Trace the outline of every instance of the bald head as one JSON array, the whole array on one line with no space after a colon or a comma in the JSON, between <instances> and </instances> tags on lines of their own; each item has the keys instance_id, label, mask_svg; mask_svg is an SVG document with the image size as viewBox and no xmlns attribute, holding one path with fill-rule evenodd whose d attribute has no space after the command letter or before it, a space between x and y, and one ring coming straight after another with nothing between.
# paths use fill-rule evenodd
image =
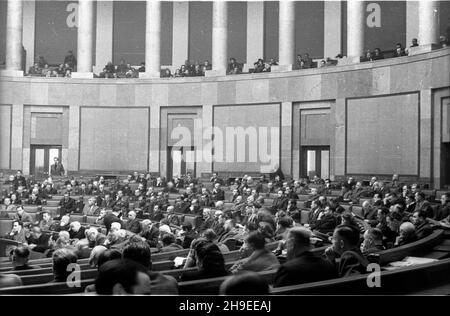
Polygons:
<instances>
[{"instance_id":1,"label":"bald head","mask_svg":"<svg viewBox=\"0 0 450 316\"><path fill-rule=\"evenodd\" d=\"M415 225L410 222L405 222L401 224L399 230L401 235L402 234L411 235L415 233Z\"/></svg>"}]
</instances>

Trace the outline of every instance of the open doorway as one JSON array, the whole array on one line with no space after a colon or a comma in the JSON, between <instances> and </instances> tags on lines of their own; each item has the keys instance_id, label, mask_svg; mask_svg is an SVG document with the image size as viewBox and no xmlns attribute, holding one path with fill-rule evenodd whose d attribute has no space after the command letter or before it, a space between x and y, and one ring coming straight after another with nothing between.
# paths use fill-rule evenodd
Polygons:
<instances>
[{"instance_id":1,"label":"open doorway","mask_svg":"<svg viewBox=\"0 0 450 316\"><path fill-rule=\"evenodd\" d=\"M62 146L52 145L31 145L30 168L30 174L35 176L35 178L45 178L49 176L50 172L51 165L53 164L53 159L56 157L61 161Z\"/></svg>"},{"instance_id":2,"label":"open doorway","mask_svg":"<svg viewBox=\"0 0 450 316\"><path fill-rule=\"evenodd\" d=\"M188 172L191 172L192 177L196 178L196 169L195 154L195 150L193 146L189 147L168 147L168 153L169 153L168 157L167 180L172 179L174 175L178 175L180 177Z\"/></svg>"},{"instance_id":3,"label":"open doorway","mask_svg":"<svg viewBox=\"0 0 450 316\"><path fill-rule=\"evenodd\" d=\"M329 178L330 172L330 146L301 146L301 154L300 177L307 177L311 179L316 175L321 178L325 179Z\"/></svg>"}]
</instances>

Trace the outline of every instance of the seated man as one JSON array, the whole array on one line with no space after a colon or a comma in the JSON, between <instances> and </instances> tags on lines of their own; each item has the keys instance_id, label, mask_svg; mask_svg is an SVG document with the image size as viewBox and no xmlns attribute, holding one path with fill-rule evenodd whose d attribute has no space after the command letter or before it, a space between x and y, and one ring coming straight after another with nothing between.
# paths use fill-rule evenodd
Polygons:
<instances>
[{"instance_id":1,"label":"seated man","mask_svg":"<svg viewBox=\"0 0 450 316\"><path fill-rule=\"evenodd\" d=\"M311 230L317 231L323 234L328 234L333 232L335 228L338 224L338 220L334 213L332 208L330 206L326 206L324 211L319 214L316 220L317 221L312 222L309 226Z\"/></svg>"},{"instance_id":2,"label":"seated man","mask_svg":"<svg viewBox=\"0 0 450 316\"><path fill-rule=\"evenodd\" d=\"M224 201L225 199L225 193L221 188L221 184L217 182L215 182L214 187L213 191L212 189L211 199L214 201Z\"/></svg>"},{"instance_id":3,"label":"seated man","mask_svg":"<svg viewBox=\"0 0 450 316\"><path fill-rule=\"evenodd\" d=\"M42 71L41 67L40 67L38 62L35 62L34 65L29 68L28 74L32 76L42 76Z\"/></svg>"},{"instance_id":4,"label":"seated man","mask_svg":"<svg viewBox=\"0 0 450 316\"><path fill-rule=\"evenodd\" d=\"M53 282L67 282L70 275L74 269L68 269L70 264L76 264L78 259L76 253L72 249L66 248L61 248L54 251L52 256L53 266L53 270L54 278Z\"/></svg>"},{"instance_id":5,"label":"seated man","mask_svg":"<svg viewBox=\"0 0 450 316\"><path fill-rule=\"evenodd\" d=\"M133 242L126 246L123 251L123 258L126 259L131 260L140 264L146 268L151 281L151 293L159 295L174 295L178 294L178 285L174 277L165 275L161 273L152 271L151 250L148 244L144 242Z\"/></svg>"},{"instance_id":6,"label":"seated man","mask_svg":"<svg viewBox=\"0 0 450 316\"><path fill-rule=\"evenodd\" d=\"M142 240L147 242L148 243L150 247L157 247L159 240L160 231L159 230L157 226L152 223L149 219L147 219L142 221L142 229L139 234Z\"/></svg>"},{"instance_id":7,"label":"seated man","mask_svg":"<svg viewBox=\"0 0 450 316\"><path fill-rule=\"evenodd\" d=\"M264 235L257 231L250 233L245 240L241 251L247 252L252 254L250 256L238 262L231 267L230 270L233 274L243 270L256 272L275 269L279 267L279 262L276 256L270 251L265 248L266 243Z\"/></svg>"},{"instance_id":8,"label":"seated man","mask_svg":"<svg viewBox=\"0 0 450 316\"><path fill-rule=\"evenodd\" d=\"M163 246L160 251L163 252L169 252L179 250L184 248L181 245L177 244L176 243L176 239L174 235L170 233L166 233L162 236L161 241Z\"/></svg>"},{"instance_id":9,"label":"seated man","mask_svg":"<svg viewBox=\"0 0 450 316\"><path fill-rule=\"evenodd\" d=\"M306 229L298 227L295 227L290 230L286 243L287 253L287 262L280 266L276 274L274 281L274 287L286 286L291 285L313 282L335 278L338 277L334 266L329 262L319 256L315 256L310 250L311 247L310 240L311 233Z\"/></svg>"},{"instance_id":10,"label":"seated man","mask_svg":"<svg viewBox=\"0 0 450 316\"><path fill-rule=\"evenodd\" d=\"M84 239L85 237L85 227L82 226L80 222L76 221L70 223L70 230L69 228L70 239Z\"/></svg>"},{"instance_id":11,"label":"seated man","mask_svg":"<svg viewBox=\"0 0 450 316\"><path fill-rule=\"evenodd\" d=\"M94 227L90 227L89 229L85 231L86 239L88 240L89 244L89 248L93 248L100 245L103 245L106 239L106 236L98 231L98 229Z\"/></svg>"},{"instance_id":12,"label":"seated man","mask_svg":"<svg viewBox=\"0 0 450 316\"><path fill-rule=\"evenodd\" d=\"M244 271L242 272L227 278L221 285L219 291L221 295L248 295L252 296L257 295L269 295L269 285L255 272Z\"/></svg>"},{"instance_id":13,"label":"seated man","mask_svg":"<svg viewBox=\"0 0 450 316\"><path fill-rule=\"evenodd\" d=\"M2 214L2 216L0 216L2 218L9 218L9 217L8 213L13 212L15 212L17 208L17 205L12 204L10 198L6 197L3 202L4 205L0 207Z\"/></svg>"},{"instance_id":14,"label":"seated man","mask_svg":"<svg viewBox=\"0 0 450 316\"><path fill-rule=\"evenodd\" d=\"M91 197L88 199L88 203L84 206L82 213L83 215L92 216L98 216L100 212L100 208L96 205L96 199L95 197Z\"/></svg>"},{"instance_id":15,"label":"seated man","mask_svg":"<svg viewBox=\"0 0 450 316\"><path fill-rule=\"evenodd\" d=\"M282 190L278 190L277 196L273 201L273 203L271 209L273 214L280 210L286 211L285 210L287 209L287 205L289 200L289 197L284 194Z\"/></svg>"},{"instance_id":16,"label":"seated man","mask_svg":"<svg viewBox=\"0 0 450 316\"><path fill-rule=\"evenodd\" d=\"M58 225L54 225L54 230L59 232L62 231L68 231L70 228L70 217L69 215L65 215L63 216L62 216L61 220L60 220Z\"/></svg>"},{"instance_id":17,"label":"seated man","mask_svg":"<svg viewBox=\"0 0 450 316\"><path fill-rule=\"evenodd\" d=\"M383 234L380 229L375 228L371 228L364 232L364 239L361 245L361 251L364 255L368 255L368 254L380 252L381 251L386 249L383 245Z\"/></svg>"},{"instance_id":18,"label":"seated man","mask_svg":"<svg viewBox=\"0 0 450 316\"><path fill-rule=\"evenodd\" d=\"M111 260L101 265L95 284L96 293L102 295L111 295L136 294L147 295L151 293L151 281L145 267L138 263L130 260L118 259Z\"/></svg>"},{"instance_id":19,"label":"seated man","mask_svg":"<svg viewBox=\"0 0 450 316\"><path fill-rule=\"evenodd\" d=\"M224 229L223 233L219 235L218 234L218 238L217 242L225 244L230 239L240 240L244 239L239 229L236 225L236 222L232 219L227 219L223 225Z\"/></svg>"},{"instance_id":20,"label":"seated man","mask_svg":"<svg viewBox=\"0 0 450 316\"><path fill-rule=\"evenodd\" d=\"M424 210L416 210L413 214L411 220L415 227L416 231L417 238L420 239L424 238L428 236L432 233L433 230L427 218L427 212Z\"/></svg>"},{"instance_id":21,"label":"seated man","mask_svg":"<svg viewBox=\"0 0 450 316\"><path fill-rule=\"evenodd\" d=\"M18 213L14 214L14 220L19 221L24 224L23 225L23 226L27 226L33 222L31 215L24 211L24 209L22 205L17 205L17 212Z\"/></svg>"},{"instance_id":22,"label":"seated man","mask_svg":"<svg viewBox=\"0 0 450 316\"><path fill-rule=\"evenodd\" d=\"M334 231L332 239L332 245L325 252L326 257L337 267L338 276L341 277L349 276L355 274L362 274L367 273L368 260L362 254L359 247L359 243L360 233L358 229L352 226L340 225Z\"/></svg>"},{"instance_id":23,"label":"seated man","mask_svg":"<svg viewBox=\"0 0 450 316\"><path fill-rule=\"evenodd\" d=\"M26 243L27 241L27 237L26 239L27 232L25 228L23 228L23 223L17 220L13 222L13 225L10 233L5 236L5 238L10 239L17 241L21 243Z\"/></svg>"},{"instance_id":24,"label":"seated man","mask_svg":"<svg viewBox=\"0 0 450 316\"><path fill-rule=\"evenodd\" d=\"M76 205L76 201L68 195L70 194L68 193L64 193L64 195L63 199L60 200L59 205L59 218L67 214L69 215L75 212L77 208Z\"/></svg>"},{"instance_id":25,"label":"seated man","mask_svg":"<svg viewBox=\"0 0 450 316\"><path fill-rule=\"evenodd\" d=\"M41 267L34 265L28 265L29 255L30 257L30 251L28 247L24 246L19 246L11 250L11 257L13 268L11 271L18 271L36 269L42 268Z\"/></svg>"},{"instance_id":26,"label":"seated man","mask_svg":"<svg viewBox=\"0 0 450 316\"><path fill-rule=\"evenodd\" d=\"M141 230L141 225L140 221L136 218L136 212L134 211L129 211L128 214L128 221L125 222L125 229L133 233L138 234Z\"/></svg>"},{"instance_id":27,"label":"seated man","mask_svg":"<svg viewBox=\"0 0 450 316\"><path fill-rule=\"evenodd\" d=\"M50 248L49 243L50 234L43 234L41 228L37 225L36 225L32 227L30 231L30 235L27 239L28 244L30 249L34 251L44 253L46 250Z\"/></svg>"},{"instance_id":28,"label":"seated man","mask_svg":"<svg viewBox=\"0 0 450 316\"><path fill-rule=\"evenodd\" d=\"M415 194L416 206L414 212L421 210L425 211L426 217L431 218L433 218L434 214L434 212L430 204L426 199L426 195L422 192L416 192Z\"/></svg>"},{"instance_id":29,"label":"seated man","mask_svg":"<svg viewBox=\"0 0 450 316\"><path fill-rule=\"evenodd\" d=\"M27 204L30 205L42 205L42 203L41 199L35 194L33 192L27 201Z\"/></svg>"},{"instance_id":30,"label":"seated man","mask_svg":"<svg viewBox=\"0 0 450 316\"><path fill-rule=\"evenodd\" d=\"M398 57L405 56L407 55L404 50L401 43L397 43L396 46L396 48L394 52L394 57Z\"/></svg>"},{"instance_id":31,"label":"seated man","mask_svg":"<svg viewBox=\"0 0 450 316\"><path fill-rule=\"evenodd\" d=\"M435 213L434 220L440 221L446 218L450 215L450 192L446 192L448 193L443 194L440 199L441 203L437 208Z\"/></svg>"},{"instance_id":32,"label":"seated man","mask_svg":"<svg viewBox=\"0 0 450 316\"><path fill-rule=\"evenodd\" d=\"M116 68L110 60L105 66L102 73L100 73L100 77L103 78L115 78L116 76Z\"/></svg>"},{"instance_id":33,"label":"seated man","mask_svg":"<svg viewBox=\"0 0 450 316\"><path fill-rule=\"evenodd\" d=\"M418 238L417 238L415 226L411 223L409 222L405 222L400 225L399 231L399 235L396 239L394 245L394 247L402 246L407 244L413 242L417 241Z\"/></svg>"}]
</instances>

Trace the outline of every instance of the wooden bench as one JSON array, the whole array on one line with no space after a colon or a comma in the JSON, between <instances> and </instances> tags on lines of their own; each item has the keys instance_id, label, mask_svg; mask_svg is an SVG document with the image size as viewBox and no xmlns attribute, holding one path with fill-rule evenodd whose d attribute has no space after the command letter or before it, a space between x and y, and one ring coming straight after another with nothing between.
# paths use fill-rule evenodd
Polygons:
<instances>
[{"instance_id":1,"label":"wooden bench","mask_svg":"<svg viewBox=\"0 0 450 316\"><path fill-rule=\"evenodd\" d=\"M403 268L391 271L382 271L380 277L381 283L381 287L369 287L367 284L367 275L360 275L311 283L275 288L271 292L272 295L369 295L398 295L410 293L424 287L429 287L434 284L440 284L444 275L450 275L450 259L445 259L437 262Z\"/></svg>"},{"instance_id":2,"label":"wooden bench","mask_svg":"<svg viewBox=\"0 0 450 316\"><path fill-rule=\"evenodd\" d=\"M38 274L21 276L21 278L23 285L41 284L49 282L53 280L53 273L46 273L44 274ZM175 263L172 261L162 261L160 262L156 262L152 264L152 271L162 271L171 269ZM81 271L82 279L91 278L97 276L97 269L87 269Z\"/></svg>"}]
</instances>

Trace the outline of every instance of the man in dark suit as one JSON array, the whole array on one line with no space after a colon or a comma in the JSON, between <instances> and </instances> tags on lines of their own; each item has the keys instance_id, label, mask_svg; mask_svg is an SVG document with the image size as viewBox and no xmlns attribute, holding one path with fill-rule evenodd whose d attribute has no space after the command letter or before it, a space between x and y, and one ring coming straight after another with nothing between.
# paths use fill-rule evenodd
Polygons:
<instances>
[{"instance_id":1,"label":"man in dark suit","mask_svg":"<svg viewBox=\"0 0 450 316\"><path fill-rule=\"evenodd\" d=\"M120 212L120 210L116 208L113 209L113 210L106 215L105 216L103 222L106 228L107 232L108 233L111 227L111 224L114 222L119 222L121 225L123 229L124 225L122 221L118 216Z\"/></svg>"},{"instance_id":2,"label":"man in dark suit","mask_svg":"<svg viewBox=\"0 0 450 316\"><path fill-rule=\"evenodd\" d=\"M26 192L25 186L19 186L17 189L16 193L15 193L17 198L20 199L28 199L29 196L27 190Z\"/></svg>"},{"instance_id":3,"label":"man in dark suit","mask_svg":"<svg viewBox=\"0 0 450 316\"><path fill-rule=\"evenodd\" d=\"M285 196L289 199L287 200L291 199L298 200L299 198L297 194L298 193L293 192L293 190L289 185L287 188L286 186L285 192Z\"/></svg>"},{"instance_id":4,"label":"man in dark suit","mask_svg":"<svg viewBox=\"0 0 450 316\"><path fill-rule=\"evenodd\" d=\"M136 212L134 211L129 211L128 214L128 220L125 224L125 229L133 233L138 234L141 230L141 225L140 221L136 218Z\"/></svg>"},{"instance_id":5,"label":"man in dark suit","mask_svg":"<svg viewBox=\"0 0 450 316\"><path fill-rule=\"evenodd\" d=\"M40 227L36 225L37 226L33 226L30 232L30 236L27 239L28 245L30 249L34 251L43 253L46 250L50 248L49 243L49 239L50 235L46 234L43 234L41 229Z\"/></svg>"},{"instance_id":6,"label":"man in dark suit","mask_svg":"<svg viewBox=\"0 0 450 316\"><path fill-rule=\"evenodd\" d=\"M33 192L27 202L28 205L41 205L42 203L41 199L35 194Z\"/></svg>"},{"instance_id":7,"label":"man in dark suit","mask_svg":"<svg viewBox=\"0 0 450 316\"><path fill-rule=\"evenodd\" d=\"M221 187L220 183L215 182L217 183L214 184L214 188L212 192L211 199L214 201L224 201L225 199L225 193L221 188Z\"/></svg>"},{"instance_id":8,"label":"man in dark suit","mask_svg":"<svg viewBox=\"0 0 450 316\"><path fill-rule=\"evenodd\" d=\"M70 214L76 211L77 207L76 205L76 201L70 197L68 193L65 193L63 199L59 202L60 212L60 218L65 215L68 214Z\"/></svg>"},{"instance_id":9,"label":"man in dark suit","mask_svg":"<svg viewBox=\"0 0 450 316\"><path fill-rule=\"evenodd\" d=\"M377 217L378 209L379 208L373 207L371 206L369 200L368 202L367 200L363 202L362 207L362 214L365 222L369 223L372 227L375 227L378 223Z\"/></svg>"},{"instance_id":10,"label":"man in dark suit","mask_svg":"<svg viewBox=\"0 0 450 316\"><path fill-rule=\"evenodd\" d=\"M287 196L285 196L282 190L278 190L277 196L273 201L272 208L272 212L275 213L280 210L281 210L285 211L287 208L287 206L289 199Z\"/></svg>"},{"instance_id":11,"label":"man in dark suit","mask_svg":"<svg viewBox=\"0 0 450 316\"><path fill-rule=\"evenodd\" d=\"M404 48L403 48L401 43L397 43L396 46L396 48L394 52L394 57L396 57L407 56L405 52Z\"/></svg>"},{"instance_id":12,"label":"man in dark suit","mask_svg":"<svg viewBox=\"0 0 450 316\"><path fill-rule=\"evenodd\" d=\"M417 192L415 193L416 207L414 211L415 212L420 211L424 211L426 214L428 218L433 218L434 214L434 212L429 202L425 199L426 197L426 195L422 192Z\"/></svg>"},{"instance_id":13,"label":"man in dark suit","mask_svg":"<svg viewBox=\"0 0 450 316\"><path fill-rule=\"evenodd\" d=\"M413 213L413 215L411 219L416 229L416 235L418 239L421 239L426 237L431 234L433 230L430 225L427 219L427 214L425 210L418 210Z\"/></svg>"},{"instance_id":14,"label":"man in dark suit","mask_svg":"<svg viewBox=\"0 0 450 316\"><path fill-rule=\"evenodd\" d=\"M71 222L69 231L70 237L70 239L83 239L86 237L85 234L85 227L81 226L80 222L76 221L72 222Z\"/></svg>"},{"instance_id":15,"label":"man in dark suit","mask_svg":"<svg viewBox=\"0 0 450 316\"><path fill-rule=\"evenodd\" d=\"M26 180L22 175L22 171L20 170L18 170L16 175L12 183L15 191L16 190L17 190L19 186L26 186Z\"/></svg>"},{"instance_id":16,"label":"man in dark suit","mask_svg":"<svg viewBox=\"0 0 450 316\"><path fill-rule=\"evenodd\" d=\"M41 268L40 266L30 265L28 263L29 258L30 254L30 250L29 247L23 246L19 246L11 250L12 264L14 268L10 271L21 271L26 270L37 269Z\"/></svg>"},{"instance_id":17,"label":"man in dark suit","mask_svg":"<svg viewBox=\"0 0 450 316\"><path fill-rule=\"evenodd\" d=\"M266 242L265 237L262 233L258 231L254 231L249 234L245 240L242 250L251 252L250 256L244 259L239 261L230 268L231 273L236 273L240 271L251 271L258 272L268 270L277 269L280 265L278 260L276 256L270 251L265 247Z\"/></svg>"},{"instance_id":18,"label":"man in dark suit","mask_svg":"<svg viewBox=\"0 0 450 316\"><path fill-rule=\"evenodd\" d=\"M63 165L60 163L58 158L56 156L54 159L54 163L55 164L51 165L51 175L54 176L64 176L65 172Z\"/></svg>"},{"instance_id":19,"label":"man in dark suit","mask_svg":"<svg viewBox=\"0 0 450 316\"><path fill-rule=\"evenodd\" d=\"M441 200L441 205L438 206L435 213L434 220L436 220L440 221L446 218L450 215L450 192L448 192L444 194L441 196L440 202Z\"/></svg>"},{"instance_id":20,"label":"man in dark suit","mask_svg":"<svg viewBox=\"0 0 450 316\"><path fill-rule=\"evenodd\" d=\"M317 200L313 200L311 206L311 210L308 215L308 223L311 227L311 225L315 225L317 221L319 216L323 211L323 209L322 209L319 201Z\"/></svg>"},{"instance_id":21,"label":"man in dark suit","mask_svg":"<svg viewBox=\"0 0 450 316\"><path fill-rule=\"evenodd\" d=\"M240 235L239 229L236 226L236 222L232 219L227 219L224 225L224 231L218 238L217 242L221 243L225 243L227 240L232 239L242 239Z\"/></svg>"},{"instance_id":22,"label":"man in dark suit","mask_svg":"<svg viewBox=\"0 0 450 316\"><path fill-rule=\"evenodd\" d=\"M218 177L218 173L214 172L216 173L213 173L211 178L210 181L212 183L219 183L221 185L225 184L224 183L223 179L222 179Z\"/></svg>"},{"instance_id":23,"label":"man in dark suit","mask_svg":"<svg viewBox=\"0 0 450 316\"><path fill-rule=\"evenodd\" d=\"M337 274L336 270L332 264L326 260L310 252L310 232L303 228L295 227L290 230L286 241L287 255L287 262L280 266L276 274L274 282L274 287L286 286L291 285L313 282L336 278Z\"/></svg>"}]
</instances>

